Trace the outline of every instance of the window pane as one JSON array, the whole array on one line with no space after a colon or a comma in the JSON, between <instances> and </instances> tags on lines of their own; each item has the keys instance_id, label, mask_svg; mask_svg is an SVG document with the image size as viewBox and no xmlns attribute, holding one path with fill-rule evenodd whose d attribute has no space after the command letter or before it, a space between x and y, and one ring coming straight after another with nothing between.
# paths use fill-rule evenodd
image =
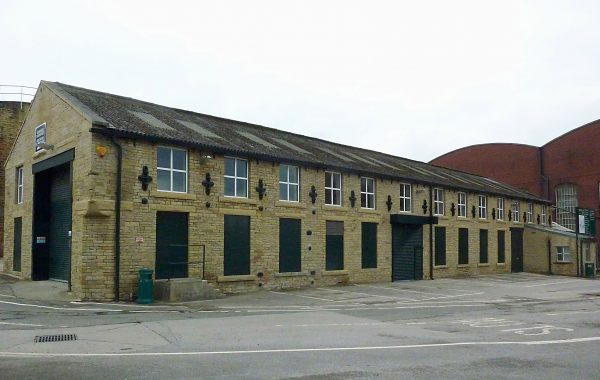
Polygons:
<instances>
[{"instance_id":1,"label":"window pane","mask_svg":"<svg viewBox=\"0 0 600 380\"><path fill-rule=\"evenodd\" d=\"M341 204L340 199L341 192L338 190L334 190L333 193L333 204L335 205L339 205Z\"/></svg>"},{"instance_id":2,"label":"window pane","mask_svg":"<svg viewBox=\"0 0 600 380\"><path fill-rule=\"evenodd\" d=\"M361 178L361 192L366 192L367 190L367 182L366 178Z\"/></svg>"},{"instance_id":3,"label":"window pane","mask_svg":"<svg viewBox=\"0 0 600 380\"><path fill-rule=\"evenodd\" d=\"M332 173L325 173L325 187L331 187L332 185Z\"/></svg>"},{"instance_id":4,"label":"window pane","mask_svg":"<svg viewBox=\"0 0 600 380\"><path fill-rule=\"evenodd\" d=\"M237 169L237 177L240 177L247 178L247 161L243 160L238 160L236 161Z\"/></svg>"},{"instance_id":5,"label":"window pane","mask_svg":"<svg viewBox=\"0 0 600 380\"><path fill-rule=\"evenodd\" d=\"M333 187L338 189L341 188L341 176L338 174L333 174Z\"/></svg>"},{"instance_id":6,"label":"window pane","mask_svg":"<svg viewBox=\"0 0 600 380\"><path fill-rule=\"evenodd\" d=\"M186 160L187 152L182 150L174 150L172 151L173 157L173 169L184 170L186 170Z\"/></svg>"},{"instance_id":7,"label":"window pane","mask_svg":"<svg viewBox=\"0 0 600 380\"><path fill-rule=\"evenodd\" d=\"M361 207L365 208L368 207L367 204L367 198L365 193L361 193Z\"/></svg>"},{"instance_id":8,"label":"window pane","mask_svg":"<svg viewBox=\"0 0 600 380\"><path fill-rule=\"evenodd\" d=\"M281 184L279 185L280 193L280 200L288 200L287 187L287 185L285 184Z\"/></svg>"},{"instance_id":9,"label":"window pane","mask_svg":"<svg viewBox=\"0 0 600 380\"><path fill-rule=\"evenodd\" d=\"M158 169L160 170L157 170L157 178L158 176L157 182L158 190L170 191L171 190L170 183L170 171L162 170Z\"/></svg>"},{"instance_id":10,"label":"window pane","mask_svg":"<svg viewBox=\"0 0 600 380\"><path fill-rule=\"evenodd\" d=\"M330 189L326 189L325 192L325 203L328 204L332 204L332 191Z\"/></svg>"},{"instance_id":11,"label":"window pane","mask_svg":"<svg viewBox=\"0 0 600 380\"><path fill-rule=\"evenodd\" d=\"M280 165L280 173L279 180L282 182L287 182L288 168L288 166L286 165Z\"/></svg>"},{"instance_id":12,"label":"window pane","mask_svg":"<svg viewBox=\"0 0 600 380\"><path fill-rule=\"evenodd\" d=\"M298 183L298 167L296 166L289 166L289 182L294 183Z\"/></svg>"},{"instance_id":13,"label":"window pane","mask_svg":"<svg viewBox=\"0 0 600 380\"><path fill-rule=\"evenodd\" d=\"M225 175L230 176L234 176L235 174L235 160L231 158L225 158Z\"/></svg>"},{"instance_id":14,"label":"window pane","mask_svg":"<svg viewBox=\"0 0 600 380\"><path fill-rule=\"evenodd\" d=\"M173 172L173 191L182 192L186 192L186 174L181 172Z\"/></svg>"},{"instance_id":15,"label":"window pane","mask_svg":"<svg viewBox=\"0 0 600 380\"><path fill-rule=\"evenodd\" d=\"M170 168L171 166L170 162L171 158L171 149L167 148L163 148L159 147L157 150L157 167Z\"/></svg>"},{"instance_id":16,"label":"window pane","mask_svg":"<svg viewBox=\"0 0 600 380\"><path fill-rule=\"evenodd\" d=\"M290 185L289 188L289 200L292 201L298 201L298 185Z\"/></svg>"},{"instance_id":17,"label":"window pane","mask_svg":"<svg viewBox=\"0 0 600 380\"><path fill-rule=\"evenodd\" d=\"M237 193L236 196L241 197L247 197L247 187L246 189L247 180L243 179L237 179L236 182L236 189Z\"/></svg>"},{"instance_id":18,"label":"window pane","mask_svg":"<svg viewBox=\"0 0 600 380\"><path fill-rule=\"evenodd\" d=\"M374 196L373 194L369 194L367 198L368 202L367 201L368 208L374 208Z\"/></svg>"},{"instance_id":19,"label":"window pane","mask_svg":"<svg viewBox=\"0 0 600 380\"><path fill-rule=\"evenodd\" d=\"M232 178L225 178L224 185L224 194L227 196L235 196L235 189L234 191L235 185L235 180Z\"/></svg>"}]
</instances>

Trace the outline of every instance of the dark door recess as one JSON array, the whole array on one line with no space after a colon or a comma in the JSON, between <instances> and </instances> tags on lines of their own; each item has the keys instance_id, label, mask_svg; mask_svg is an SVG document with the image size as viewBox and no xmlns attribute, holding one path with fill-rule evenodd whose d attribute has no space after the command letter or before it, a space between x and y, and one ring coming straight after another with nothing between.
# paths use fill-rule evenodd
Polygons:
<instances>
[{"instance_id":1,"label":"dark door recess","mask_svg":"<svg viewBox=\"0 0 600 380\"><path fill-rule=\"evenodd\" d=\"M523 272L523 228L511 228L511 272Z\"/></svg>"},{"instance_id":2,"label":"dark door recess","mask_svg":"<svg viewBox=\"0 0 600 380\"><path fill-rule=\"evenodd\" d=\"M405 280L421 280L423 276L423 234L422 225L412 224L392 224L392 281Z\"/></svg>"},{"instance_id":3,"label":"dark door recess","mask_svg":"<svg viewBox=\"0 0 600 380\"><path fill-rule=\"evenodd\" d=\"M224 217L224 275L246 275L250 274L250 216L226 215Z\"/></svg>"},{"instance_id":4,"label":"dark door recess","mask_svg":"<svg viewBox=\"0 0 600 380\"><path fill-rule=\"evenodd\" d=\"M377 268L377 223L363 222L361 225L361 238L362 253L361 258L362 264L362 268Z\"/></svg>"},{"instance_id":5,"label":"dark door recess","mask_svg":"<svg viewBox=\"0 0 600 380\"><path fill-rule=\"evenodd\" d=\"M326 221L326 270L344 270L344 222L338 221Z\"/></svg>"},{"instance_id":6,"label":"dark door recess","mask_svg":"<svg viewBox=\"0 0 600 380\"><path fill-rule=\"evenodd\" d=\"M158 211L156 218L156 251L155 274L155 279L178 278L184 278L188 277L188 213L180 212L164 212Z\"/></svg>"},{"instance_id":7,"label":"dark door recess","mask_svg":"<svg viewBox=\"0 0 600 380\"><path fill-rule=\"evenodd\" d=\"M301 272L301 220L299 219L281 218L279 222L279 273L290 272Z\"/></svg>"},{"instance_id":8,"label":"dark door recess","mask_svg":"<svg viewBox=\"0 0 600 380\"><path fill-rule=\"evenodd\" d=\"M14 218L14 235L13 240L14 238L13 247L13 270L21 272L21 258L22 236L22 217L17 217L19 218Z\"/></svg>"}]
</instances>

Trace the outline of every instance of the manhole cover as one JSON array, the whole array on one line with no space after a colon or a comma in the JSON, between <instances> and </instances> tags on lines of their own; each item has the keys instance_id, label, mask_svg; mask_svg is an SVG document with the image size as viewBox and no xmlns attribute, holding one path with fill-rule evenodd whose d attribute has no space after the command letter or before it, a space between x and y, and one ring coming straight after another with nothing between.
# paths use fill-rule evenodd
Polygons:
<instances>
[{"instance_id":1,"label":"manhole cover","mask_svg":"<svg viewBox=\"0 0 600 380\"><path fill-rule=\"evenodd\" d=\"M57 334L53 335L50 335L36 336L34 342L36 343L55 342L70 341L77 340L77 338L76 334Z\"/></svg>"}]
</instances>

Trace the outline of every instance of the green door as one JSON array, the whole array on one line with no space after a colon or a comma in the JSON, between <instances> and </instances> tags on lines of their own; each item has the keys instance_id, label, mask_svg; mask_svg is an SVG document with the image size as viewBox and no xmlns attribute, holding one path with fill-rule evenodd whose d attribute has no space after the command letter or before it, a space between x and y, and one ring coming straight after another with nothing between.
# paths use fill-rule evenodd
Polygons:
<instances>
[{"instance_id":1,"label":"green door","mask_svg":"<svg viewBox=\"0 0 600 380\"><path fill-rule=\"evenodd\" d=\"M246 275L250 274L250 216L224 215L224 276L235 275Z\"/></svg>"},{"instance_id":2,"label":"green door","mask_svg":"<svg viewBox=\"0 0 600 380\"><path fill-rule=\"evenodd\" d=\"M50 208L49 231L48 246L49 244L49 278L54 280L69 281L70 271L70 260L71 248L70 250L72 217L71 212L71 180L70 165L65 165L53 170L50 181Z\"/></svg>"},{"instance_id":3,"label":"green door","mask_svg":"<svg viewBox=\"0 0 600 380\"><path fill-rule=\"evenodd\" d=\"M21 251L22 243L21 245L22 237L22 219L22 217L14 218L14 231L13 254L13 270L21 272Z\"/></svg>"},{"instance_id":4,"label":"green door","mask_svg":"<svg viewBox=\"0 0 600 380\"><path fill-rule=\"evenodd\" d=\"M361 225L361 249L362 247L361 254L361 268L377 268L377 223L363 222Z\"/></svg>"},{"instance_id":5,"label":"green door","mask_svg":"<svg viewBox=\"0 0 600 380\"><path fill-rule=\"evenodd\" d=\"M340 221L326 221L326 270L344 270L344 223Z\"/></svg>"},{"instance_id":6,"label":"green door","mask_svg":"<svg viewBox=\"0 0 600 380\"><path fill-rule=\"evenodd\" d=\"M523 228L510 228L511 234L511 272L523 272Z\"/></svg>"},{"instance_id":7,"label":"green door","mask_svg":"<svg viewBox=\"0 0 600 380\"><path fill-rule=\"evenodd\" d=\"M156 251L155 274L155 279L180 278L184 278L188 277L188 213L180 212L162 212L158 211L156 219Z\"/></svg>"},{"instance_id":8,"label":"green door","mask_svg":"<svg viewBox=\"0 0 600 380\"><path fill-rule=\"evenodd\" d=\"M279 227L279 273L292 272L301 272L301 219L280 218Z\"/></svg>"}]
</instances>

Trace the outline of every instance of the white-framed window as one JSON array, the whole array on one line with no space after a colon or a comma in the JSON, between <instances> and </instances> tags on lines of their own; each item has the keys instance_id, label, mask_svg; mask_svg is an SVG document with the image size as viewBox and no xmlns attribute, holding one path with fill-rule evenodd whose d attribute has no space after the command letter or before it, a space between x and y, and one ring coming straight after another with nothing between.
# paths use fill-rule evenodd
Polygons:
<instances>
[{"instance_id":1,"label":"white-framed window","mask_svg":"<svg viewBox=\"0 0 600 380\"><path fill-rule=\"evenodd\" d=\"M577 187L573 184L568 183L564 184L561 184L556 187L556 222L560 225L575 231L577 220L575 211L578 205L577 192Z\"/></svg>"},{"instance_id":2,"label":"white-framed window","mask_svg":"<svg viewBox=\"0 0 600 380\"><path fill-rule=\"evenodd\" d=\"M505 210L504 205L504 198L497 198L497 220L503 221L504 219L504 214Z\"/></svg>"},{"instance_id":3,"label":"white-framed window","mask_svg":"<svg viewBox=\"0 0 600 380\"><path fill-rule=\"evenodd\" d=\"M556 247L557 251L557 256L556 254L557 262L571 262L571 254L568 246L558 246L560 247Z\"/></svg>"},{"instance_id":4,"label":"white-framed window","mask_svg":"<svg viewBox=\"0 0 600 380\"><path fill-rule=\"evenodd\" d=\"M400 206L400 212L412 213L412 188L411 184L405 183L400 183L400 194L399 198Z\"/></svg>"},{"instance_id":5,"label":"white-framed window","mask_svg":"<svg viewBox=\"0 0 600 380\"><path fill-rule=\"evenodd\" d=\"M512 205L513 220L516 224L516 222L520 222L520 202L517 200L513 200Z\"/></svg>"},{"instance_id":6,"label":"white-framed window","mask_svg":"<svg viewBox=\"0 0 600 380\"><path fill-rule=\"evenodd\" d=\"M464 192L458 192L458 217L466 218L467 214L467 194Z\"/></svg>"},{"instance_id":7,"label":"white-framed window","mask_svg":"<svg viewBox=\"0 0 600 380\"><path fill-rule=\"evenodd\" d=\"M434 188L434 215L443 215L445 214L444 201L444 190L439 188Z\"/></svg>"},{"instance_id":8,"label":"white-framed window","mask_svg":"<svg viewBox=\"0 0 600 380\"><path fill-rule=\"evenodd\" d=\"M325 203L328 205L341 206L341 196L342 182L341 173L333 172L325 172Z\"/></svg>"},{"instance_id":9,"label":"white-framed window","mask_svg":"<svg viewBox=\"0 0 600 380\"><path fill-rule=\"evenodd\" d=\"M374 179L366 177L361 177L361 207L368 209L375 209L375 202Z\"/></svg>"},{"instance_id":10,"label":"white-framed window","mask_svg":"<svg viewBox=\"0 0 600 380\"><path fill-rule=\"evenodd\" d=\"M18 204L22 204L23 202L24 188L24 173L22 165L21 167L16 168L16 203Z\"/></svg>"},{"instance_id":11,"label":"white-framed window","mask_svg":"<svg viewBox=\"0 0 600 380\"><path fill-rule=\"evenodd\" d=\"M526 216L526 222L531 224L532 222L533 224L533 211L534 209L533 204L532 202L528 202Z\"/></svg>"},{"instance_id":12,"label":"white-framed window","mask_svg":"<svg viewBox=\"0 0 600 380\"><path fill-rule=\"evenodd\" d=\"M280 196L280 200L284 201L295 202L299 202L299 167L290 165L281 164L280 167L279 184Z\"/></svg>"},{"instance_id":13,"label":"white-framed window","mask_svg":"<svg viewBox=\"0 0 600 380\"><path fill-rule=\"evenodd\" d=\"M248 161L244 159L225 157L224 160L225 165L224 186L224 196L229 197L248 198Z\"/></svg>"},{"instance_id":14,"label":"white-framed window","mask_svg":"<svg viewBox=\"0 0 600 380\"><path fill-rule=\"evenodd\" d=\"M478 209L479 219L487 219L487 196L483 195L479 195L479 202Z\"/></svg>"},{"instance_id":15,"label":"white-framed window","mask_svg":"<svg viewBox=\"0 0 600 380\"><path fill-rule=\"evenodd\" d=\"M187 169L188 165L187 160L187 151L184 150L166 147L157 147L157 187L158 191L185 193L187 192Z\"/></svg>"},{"instance_id":16,"label":"white-framed window","mask_svg":"<svg viewBox=\"0 0 600 380\"><path fill-rule=\"evenodd\" d=\"M548 223L547 216L547 207L546 205L542 205L541 208L540 222L545 225Z\"/></svg>"}]
</instances>

